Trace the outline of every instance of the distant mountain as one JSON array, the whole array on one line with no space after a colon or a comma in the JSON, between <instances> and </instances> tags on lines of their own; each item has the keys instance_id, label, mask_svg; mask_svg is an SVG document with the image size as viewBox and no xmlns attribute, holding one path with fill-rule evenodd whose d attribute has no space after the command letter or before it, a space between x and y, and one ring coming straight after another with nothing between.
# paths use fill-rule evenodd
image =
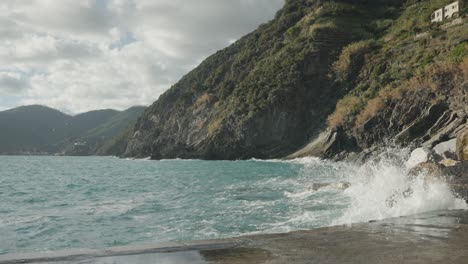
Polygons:
<instances>
[{"instance_id":1,"label":"distant mountain","mask_svg":"<svg viewBox=\"0 0 468 264\"><path fill-rule=\"evenodd\" d=\"M134 123L146 108L139 106L130 108L124 111L118 111L109 109L92 111L73 116L65 114L57 110L45 106L35 105L24 106L0 112L0 154L56 154L79 155L89 155L94 154L95 149L111 138L117 135L128 126Z\"/></svg>"}]
</instances>

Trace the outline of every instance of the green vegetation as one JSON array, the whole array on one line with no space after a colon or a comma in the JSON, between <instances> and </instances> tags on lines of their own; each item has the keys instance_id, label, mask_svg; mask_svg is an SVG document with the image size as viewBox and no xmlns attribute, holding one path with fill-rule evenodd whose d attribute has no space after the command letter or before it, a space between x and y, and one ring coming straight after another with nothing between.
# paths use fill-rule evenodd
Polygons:
<instances>
[{"instance_id":1,"label":"green vegetation","mask_svg":"<svg viewBox=\"0 0 468 264\"><path fill-rule=\"evenodd\" d=\"M449 55L452 62L460 62L464 60L464 58L468 57L468 42L464 42L459 44L454 48L453 48Z\"/></svg>"},{"instance_id":2,"label":"green vegetation","mask_svg":"<svg viewBox=\"0 0 468 264\"><path fill-rule=\"evenodd\" d=\"M468 80L468 56L460 63L439 63L428 66L416 74L411 78L403 82L398 87L387 87L381 90L377 96L368 101L356 117L355 126L358 127L363 125L366 121L375 116L378 112L382 110L393 101L399 101L406 97L413 97L417 96L417 92L423 89L427 89L434 93L456 89L455 87L461 87L463 80Z\"/></svg>"},{"instance_id":3,"label":"green vegetation","mask_svg":"<svg viewBox=\"0 0 468 264\"><path fill-rule=\"evenodd\" d=\"M345 47L341 53L337 61L333 64L333 68L335 72L337 79L342 82L351 81L353 77L357 75L362 67L364 62L364 56L372 50L376 45L375 40L366 40L364 41L355 42Z\"/></svg>"},{"instance_id":4,"label":"green vegetation","mask_svg":"<svg viewBox=\"0 0 468 264\"><path fill-rule=\"evenodd\" d=\"M335 112L328 117L328 123L329 127L335 129L346 122L351 122L350 118L353 118L360 110L363 104L362 99L356 96L347 96L342 99L338 101Z\"/></svg>"},{"instance_id":5,"label":"green vegetation","mask_svg":"<svg viewBox=\"0 0 468 264\"><path fill-rule=\"evenodd\" d=\"M352 131L387 108L389 102L394 102L406 95L421 89L442 95L443 91L437 80L428 78L430 71L441 80L446 80L452 70L464 68L460 64L466 56L465 30L454 28L443 30L429 21L431 13L451 0L358 0L350 1L288 0L272 21L261 26L229 47L218 52L208 58L165 93L147 110L134 127L116 139L109 147L115 155L161 158L204 158L208 159L269 158L282 157L303 146L328 126L336 130Z\"/></svg>"},{"instance_id":6,"label":"green vegetation","mask_svg":"<svg viewBox=\"0 0 468 264\"><path fill-rule=\"evenodd\" d=\"M334 63L335 77L345 85L351 85L350 93L337 103L335 111L328 119L329 126L336 129L339 125L349 130L360 126L394 101L402 99L402 96L414 96L414 91L427 88L435 92L440 89L440 84L436 79L443 76L454 76L455 72L459 72L458 63L462 69L463 61L467 56L468 45L464 39L465 31L456 27L442 30L436 25L430 23L430 15L437 9L451 2L443 0L432 0L428 1L407 1L401 14L381 37L373 43L381 43L368 48L363 41L350 44L343 51L339 59ZM429 34L416 40L415 35L427 31Z\"/></svg>"}]
</instances>

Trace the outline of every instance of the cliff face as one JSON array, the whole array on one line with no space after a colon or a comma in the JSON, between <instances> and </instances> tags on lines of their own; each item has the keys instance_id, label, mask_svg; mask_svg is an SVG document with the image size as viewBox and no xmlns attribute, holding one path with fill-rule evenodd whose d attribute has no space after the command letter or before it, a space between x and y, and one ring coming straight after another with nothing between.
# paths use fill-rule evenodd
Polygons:
<instances>
[{"instance_id":1,"label":"cliff face","mask_svg":"<svg viewBox=\"0 0 468 264\"><path fill-rule=\"evenodd\" d=\"M259 27L256 31L244 37L229 47L211 56L166 92L141 116L136 125L114 141L105 152L124 156L162 158L242 159L247 158L275 158L282 157L300 148L327 126L326 119L335 107L336 101L350 91L350 87L336 81L332 67L345 47L351 43L382 35L399 13L401 1L337 1L297 0L287 2L272 21Z\"/></svg>"},{"instance_id":2,"label":"cliff face","mask_svg":"<svg viewBox=\"0 0 468 264\"><path fill-rule=\"evenodd\" d=\"M401 13L384 34L373 42L358 42L345 47L340 57L334 65L334 76L341 85L349 87L349 92L338 101L333 114L328 117L328 126L319 137L314 138L310 143L288 157L315 156L338 159L347 158L360 160L388 144L422 146L430 149L439 143L453 139L467 127L468 107L468 25L465 18L460 18L448 28L449 20L439 24L430 24L428 18L433 10L442 7L450 1L434 0L432 1L408 1Z\"/></svg>"}]
</instances>

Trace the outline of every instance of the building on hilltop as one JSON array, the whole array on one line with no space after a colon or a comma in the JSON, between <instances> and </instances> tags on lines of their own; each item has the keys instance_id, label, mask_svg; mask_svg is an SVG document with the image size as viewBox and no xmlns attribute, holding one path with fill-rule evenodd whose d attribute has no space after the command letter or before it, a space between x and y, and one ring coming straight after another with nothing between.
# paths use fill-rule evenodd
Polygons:
<instances>
[{"instance_id":1,"label":"building on hilltop","mask_svg":"<svg viewBox=\"0 0 468 264\"><path fill-rule=\"evenodd\" d=\"M456 1L446 6L443 8L441 8L435 11L431 16L431 22L434 23L439 22L443 22L444 19L450 19L459 15L461 8L460 9L461 3L461 1Z\"/></svg>"},{"instance_id":2,"label":"building on hilltop","mask_svg":"<svg viewBox=\"0 0 468 264\"><path fill-rule=\"evenodd\" d=\"M459 14L460 8L460 6L459 1L457 1L445 6L444 11L444 17L445 19L449 19Z\"/></svg>"},{"instance_id":3,"label":"building on hilltop","mask_svg":"<svg viewBox=\"0 0 468 264\"><path fill-rule=\"evenodd\" d=\"M441 8L437 10L432 14L431 18L431 22L442 22L444 18L443 14L445 9Z\"/></svg>"}]
</instances>

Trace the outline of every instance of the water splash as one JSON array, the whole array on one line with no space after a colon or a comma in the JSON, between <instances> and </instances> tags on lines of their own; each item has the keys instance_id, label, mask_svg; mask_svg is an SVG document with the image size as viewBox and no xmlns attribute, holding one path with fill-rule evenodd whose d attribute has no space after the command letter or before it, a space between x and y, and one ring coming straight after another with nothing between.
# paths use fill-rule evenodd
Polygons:
<instances>
[{"instance_id":1,"label":"water splash","mask_svg":"<svg viewBox=\"0 0 468 264\"><path fill-rule=\"evenodd\" d=\"M344 212L342 216L332 222L335 224L344 224L389 218L415 214L439 210L454 209L468 209L468 207L465 201L456 197L449 185L442 177L432 177L426 173L422 172L418 175L409 176L409 172L405 165L405 161L407 157L407 150L390 149L381 154L375 159L360 166L348 164L348 169L349 173L348 177L351 184L350 188L346 189L343 193L349 200L348 208Z\"/></svg>"}]
</instances>

